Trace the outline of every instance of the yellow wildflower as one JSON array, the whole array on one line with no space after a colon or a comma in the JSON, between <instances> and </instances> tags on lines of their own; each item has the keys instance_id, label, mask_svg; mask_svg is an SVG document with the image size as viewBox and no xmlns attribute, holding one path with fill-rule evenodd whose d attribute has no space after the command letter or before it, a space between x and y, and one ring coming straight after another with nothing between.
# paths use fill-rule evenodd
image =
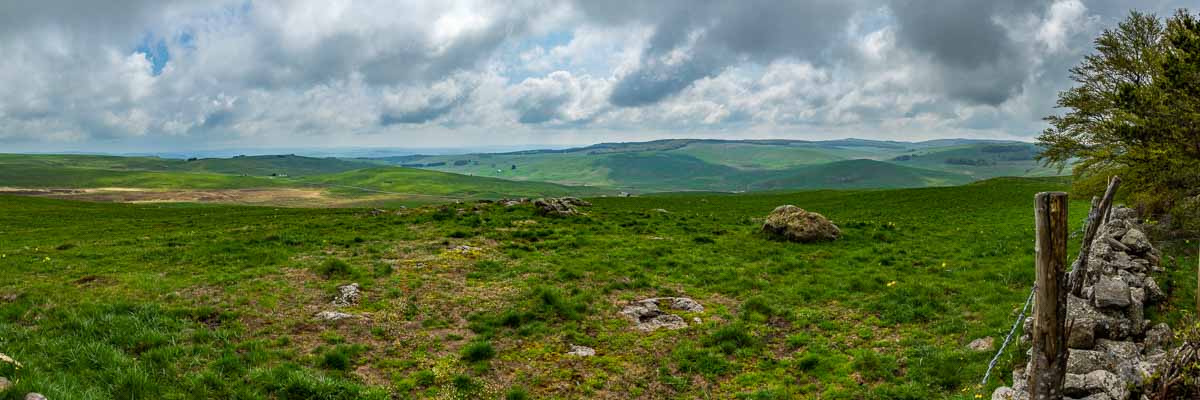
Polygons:
<instances>
[{"instance_id":1,"label":"yellow wildflower","mask_svg":"<svg viewBox=\"0 0 1200 400\"><path fill-rule=\"evenodd\" d=\"M896 285L898 283L895 281L891 281L887 283L888 288L889 287L892 287Z\"/></svg>"}]
</instances>

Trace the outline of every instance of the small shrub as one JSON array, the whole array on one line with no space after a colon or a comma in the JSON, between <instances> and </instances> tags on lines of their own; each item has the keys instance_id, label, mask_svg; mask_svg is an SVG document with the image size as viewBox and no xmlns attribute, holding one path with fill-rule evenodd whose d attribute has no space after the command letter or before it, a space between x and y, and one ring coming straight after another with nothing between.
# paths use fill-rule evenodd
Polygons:
<instances>
[{"instance_id":1,"label":"small shrub","mask_svg":"<svg viewBox=\"0 0 1200 400\"><path fill-rule=\"evenodd\" d=\"M480 341L471 343L464 347L461 353L461 358L466 361L471 362L478 362L492 359L496 353L491 343L487 341Z\"/></svg>"},{"instance_id":2,"label":"small shrub","mask_svg":"<svg viewBox=\"0 0 1200 400\"><path fill-rule=\"evenodd\" d=\"M732 324L723 327L714 332L706 339L705 343L709 346L716 347L726 354L732 354L741 349L754 349L758 347L759 343L758 338L752 335L747 327L741 324Z\"/></svg>"},{"instance_id":3,"label":"small shrub","mask_svg":"<svg viewBox=\"0 0 1200 400\"><path fill-rule=\"evenodd\" d=\"M328 258L317 267L316 273L326 278L341 277L352 275L353 269L347 262L337 258Z\"/></svg>"},{"instance_id":4,"label":"small shrub","mask_svg":"<svg viewBox=\"0 0 1200 400\"><path fill-rule=\"evenodd\" d=\"M524 388L520 387L513 387L508 390L505 395L505 400L527 400L530 398L528 392Z\"/></svg>"}]
</instances>

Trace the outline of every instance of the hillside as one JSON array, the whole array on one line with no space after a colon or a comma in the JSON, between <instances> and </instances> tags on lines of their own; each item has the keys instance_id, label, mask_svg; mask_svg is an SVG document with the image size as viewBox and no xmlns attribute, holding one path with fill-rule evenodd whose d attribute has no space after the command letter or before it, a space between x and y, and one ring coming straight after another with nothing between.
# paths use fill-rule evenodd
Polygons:
<instances>
[{"instance_id":1,"label":"hillside","mask_svg":"<svg viewBox=\"0 0 1200 400\"><path fill-rule=\"evenodd\" d=\"M614 191L536 182L523 182L398 167L380 167L376 164L327 158L315 158L295 156L259 156L192 160L82 155L0 155L0 187L5 191L90 200L137 202L209 202L296 206L352 206L413 205L488 198L610 194Z\"/></svg>"},{"instance_id":2,"label":"hillside","mask_svg":"<svg viewBox=\"0 0 1200 400\"><path fill-rule=\"evenodd\" d=\"M2 350L26 366L19 371L1 370L24 390L38 390L54 398L404 398L409 397L648 398L972 398L1004 382L1003 376L976 388L992 353L966 350L967 341L1005 333L1032 280L1032 194L1067 187L1060 179L1005 179L947 188L754 194L691 194L595 199L584 217L539 218L529 206L458 205L464 210L425 208L373 216L364 210L88 203L0 195L0 269ZM837 242L804 245L766 240L759 233L759 219L779 204L794 204L826 214L843 229ZM655 296L688 296L705 306L683 330L648 333L635 330L618 312L627 301ZM329 304L338 284L360 283L362 296L356 305L338 308ZM1012 370L1024 349L1013 345L996 369ZM313 315L333 309L354 316L338 322L320 322ZM565 355L571 344L595 348L597 356L585 358ZM1194 281L1172 284L1179 299L1191 299ZM1077 198L1071 205L1071 221L1080 221L1089 204Z\"/></svg>"},{"instance_id":3,"label":"hillside","mask_svg":"<svg viewBox=\"0 0 1200 400\"><path fill-rule=\"evenodd\" d=\"M574 149L525 151L509 153L391 157L371 160L411 167L516 180L544 181L574 185L602 186L641 192L692 190L736 191L754 187L755 182L766 188L858 188L877 183L884 187L916 187L953 184L1001 176L1057 176L1057 171L1039 166L1033 157L1038 151L1036 146L1029 143L958 139L921 142L904 142L849 139L827 141L670 139L648 142L624 143L606 143ZM854 160L874 160L897 166L895 173L874 164L875 170L886 174L873 183L868 179L840 179L836 176L817 176L820 171L838 174L844 166L835 163ZM825 164L824 169L808 169Z\"/></svg>"}]
</instances>

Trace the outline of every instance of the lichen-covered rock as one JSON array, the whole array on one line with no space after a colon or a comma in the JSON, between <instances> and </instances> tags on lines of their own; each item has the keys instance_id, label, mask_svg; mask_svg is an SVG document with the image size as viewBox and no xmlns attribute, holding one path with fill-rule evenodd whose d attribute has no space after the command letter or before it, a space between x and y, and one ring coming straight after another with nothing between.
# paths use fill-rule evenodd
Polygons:
<instances>
[{"instance_id":1,"label":"lichen-covered rock","mask_svg":"<svg viewBox=\"0 0 1200 400\"><path fill-rule=\"evenodd\" d=\"M534 201L533 203L537 209L538 214L545 216L565 216L576 215L580 213L577 207L590 206L591 204L585 201L571 197L564 197L562 198L540 198Z\"/></svg>"},{"instance_id":2,"label":"lichen-covered rock","mask_svg":"<svg viewBox=\"0 0 1200 400\"><path fill-rule=\"evenodd\" d=\"M1148 237L1140 230L1136 229L1129 229L1122 237L1120 241L1122 244L1129 248L1130 251L1136 254L1142 254L1148 251L1151 247Z\"/></svg>"},{"instance_id":3,"label":"lichen-covered rock","mask_svg":"<svg viewBox=\"0 0 1200 400\"><path fill-rule=\"evenodd\" d=\"M976 339L971 342L967 345L968 349L977 352L982 352L987 351L992 349L994 344L994 338L990 336L982 338Z\"/></svg>"},{"instance_id":4,"label":"lichen-covered rock","mask_svg":"<svg viewBox=\"0 0 1200 400\"><path fill-rule=\"evenodd\" d=\"M620 313L635 323L635 328L644 331L653 331L661 328L670 329L682 329L688 326L684 319L677 315L665 312L661 309L660 305L672 310L691 312L703 312L705 308L697 302L687 297L665 297L661 298L649 298L627 304Z\"/></svg>"},{"instance_id":5,"label":"lichen-covered rock","mask_svg":"<svg viewBox=\"0 0 1200 400\"><path fill-rule=\"evenodd\" d=\"M321 321L330 321L330 322L343 320L346 319L354 318L354 315L346 313L334 311L323 311L316 314L315 318Z\"/></svg>"},{"instance_id":6,"label":"lichen-covered rock","mask_svg":"<svg viewBox=\"0 0 1200 400\"><path fill-rule=\"evenodd\" d=\"M566 353L569 355L583 357L590 357L595 355L596 351L592 348L584 346L580 346L572 344L570 346L570 350Z\"/></svg>"},{"instance_id":7,"label":"lichen-covered rock","mask_svg":"<svg viewBox=\"0 0 1200 400\"><path fill-rule=\"evenodd\" d=\"M356 283L350 283L350 284L339 286L337 288L338 292L335 296L332 303L333 305L341 307L357 304L361 296L359 285Z\"/></svg>"},{"instance_id":8,"label":"lichen-covered rock","mask_svg":"<svg viewBox=\"0 0 1200 400\"><path fill-rule=\"evenodd\" d=\"M1097 308L1118 307L1125 307L1131 305L1131 300L1128 285L1123 281L1117 278L1109 277L1101 277L1094 286L1092 291L1093 303Z\"/></svg>"},{"instance_id":9,"label":"lichen-covered rock","mask_svg":"<svg viewBox=\"0 0 1200 400\"><path fill-rule=\"evenodd\" d=\"M1093 371L1100 370L1110 370L1116 367L1114 360L1106 353L1100 351L1075 349L1069 349L1069 352L1066 372L1072 374L1086 374Z\"/></svg>"},{"instance_id":10,"label":"lichen-covered rock","mask_svg":"<svg viewBox=\"0 0 1200 400\"><path fill-rule=\"evenodd\" d=\"M763 226L763 231L775 237L791 241L804 243L811 242L836 240L840 235L840 229L821 214L807 211L792 205L783 205L774 209L767 218Z\"/></svg>"},{"instance_id":11,"label":"lichen-covered rock","mask_svg":"<svg viewBox=\"0 0 1200 400\"><path fill-rule=\"evenodd\" d=\"M1095 395L1105 395L1108 399L1119 400L1129 399L1129 393L1126 382L1117 375L1111 372L1103 370L1098 370L1083 374L1067 374L1064 381L1063 394L1073 398L1083 398Z\"/></svg>"},{"instance_id":12,"label":"lichen-covered rock","mask_svg":"<svg viewBox=\"0 0 1200 400\"><path fill-rule=\"evenodd\" d=\"M1173 336L1172 332L1167 324L1160 323L1148 329L1145 335L1144 346L1143 352L1147 354L1152 354L1163 350L1170 346Z\"/></svg>"}]
</instances>

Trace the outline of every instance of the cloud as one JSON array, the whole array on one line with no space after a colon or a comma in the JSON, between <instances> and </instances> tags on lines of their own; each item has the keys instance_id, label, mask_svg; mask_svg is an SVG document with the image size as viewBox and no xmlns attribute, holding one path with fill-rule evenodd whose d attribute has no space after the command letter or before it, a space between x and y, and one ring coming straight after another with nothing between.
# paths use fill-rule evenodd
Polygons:
<instances>
[{"instance_id":1,"label":"cloud","mask_svg":"<svg viewBox=\"0 0 1200 400\"><path fill-rule=\"evenodd\" d=\"M0 121L0 144L7 149L164 149L275 145L296 142L324 145L463 144L572 143L688 136L754 137L838 135L889 138L927 138L957 136L1030 137L1042 129L1041 117L1053 111L1055 94L1071 84L1066 70L1090 50L1090 39L1138 5L1116 0L995 1L977 0L929 3L910 0L687 1L420 1L416 0L172 1L117 0L108 2L49 0L0 3ZM1166 15L1185 2L1167 0L1144 10Z\"/></svg>"}]
</instances>

